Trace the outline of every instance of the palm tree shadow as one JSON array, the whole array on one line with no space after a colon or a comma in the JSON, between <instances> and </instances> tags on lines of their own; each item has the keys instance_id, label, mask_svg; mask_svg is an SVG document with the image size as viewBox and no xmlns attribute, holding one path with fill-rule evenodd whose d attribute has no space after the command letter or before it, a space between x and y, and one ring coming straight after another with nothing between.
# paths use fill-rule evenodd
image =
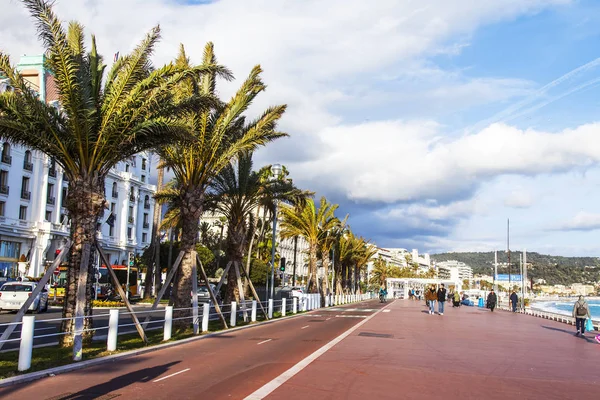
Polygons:
<instances>
[{"instance_id":1,"label":"palm tree shadow","mask_svg":"<svg viewBox=\"0 0 600 400\"><path fill-rule=\"evenodd\" d=\"M172 366L180 363L180 361L173 362L153 367L139 370L123 375L114 378L107 382L99 384L61 398L61 400L81 400L102 398L110 393L117 391L137 382L145 383L150 382L169 370Z\"/></svg>"},{"instance_id":2,"label":"palm tree shadow","mask_svg":"<svg viewBox=\"0 0 600 400\"><path fill-rule=\"evenodd\" d=\"M571 330L562 329L554 327L546 326L542 326L542 329L543 328L554 331L562 332L570 335L574 337L575 337L574 332ZM579 337L577 338L581 339L584 339L587 343L597 344L593 337L594 333L588 333L588 336L584 336L583 338Z\"/></svg>"}]
</instances>

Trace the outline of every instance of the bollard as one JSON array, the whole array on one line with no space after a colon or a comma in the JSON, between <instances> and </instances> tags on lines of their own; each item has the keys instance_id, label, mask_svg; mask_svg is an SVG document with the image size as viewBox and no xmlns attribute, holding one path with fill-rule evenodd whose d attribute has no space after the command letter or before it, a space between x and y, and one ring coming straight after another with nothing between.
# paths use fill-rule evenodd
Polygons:
<instances>
[{"instance_id":1,"label":"bollard","mask_svg":"<svg viewBox=\"0 0 600 400\"><path fill-rule=\"evenodd\" d=\"M208 303L204 303L203 305L202 322L202 326L201 328L202 332L208 332L208 328L210 311L210 304Z\"/></svg>"},{"instance_id":2,"label":"bollard","mask_svg":"<svg viewBox=\"0 0 600 400\"><path fill-rule=\"evenodd\" d=\"M286 298L282 298L282 303L281 312L282 316L286 317L286 302L287 304L286 300L287 300Z\"/></svg>"},{"instance_id":3,"label":"bollard","mask_svg":"<svg viewBox=\"0 0 600 400\"><path fill-rule=\"evenodd\" d=\"M273 299L269 299L268 302L268 318L271 319L273 318Z\"/></svg>"},{"instance_id":4,"label":"bollard","mask_svg":"<svg viewBox=\"0 0 600 400\"><path fill-rule=\"evenodd\" d=\"M329 296L328 294L325 298L325 307L329 307Z\"/></svg>"},{"instance_id":5,"label":"bollard","mask_svg":"<svg viewBox=\"0 0 600 400\"><path fill-rule=\"evenodd\" d=\"M298 298L296 297L293 298L292 310L293 314L296 314L297 312Z\"/></svg>"},{"instance_id":6,"label":"bollard","mask_svg":"<svg viewBox=\"0 0 600 400\"><path fill-rule=\"evenodd\" d=\"M251 322L256 322L257 308L257 302L258 301L254 300L252 302L251 318Z\"/></svg>"},{"instance_id":7,"label":"bollard","mask_svg":"<svg viewBox=\"0 0 600 400\"><path fill-rule=\"evenodd\" d=\"M234 301L232 301L231 304L230 324L231 327L235 327L236 326L237 316L237 303Z\"/></svg>"},{"instance_id":8,"label":"bollard","mask_svg":"<svg viewBox=\"0 0 600 400\"><path fill-rule=\"evenodd\" d=\"M171 339L172 328L173 310L173 306L166 306L165 309L165 315L164 332L164 336L163 340L166 341Z\"/></svg>"},{"instance_id":9,"label":"bollard","mask_svg":"<svg viewBox=\"0 0 600 400\"><path fill-rule=\"evenodd\" d=\"M35 316L22 316L21 337L18 364L18 371L24 371L28 370L31 366L31 362L33 343L34 334Z\"/></svg>"},{"instance_id":10,"label":"bollard","mask_svg":"<svg viewBox=\"0 0 600 400\"><path fill-rule=\"evenodd\" d=\"M116 351L117 347L118 328L119 314L119 309L111 309L109 312L109 322L107 338L107 351Z\"/></svg>"}]
</instances>

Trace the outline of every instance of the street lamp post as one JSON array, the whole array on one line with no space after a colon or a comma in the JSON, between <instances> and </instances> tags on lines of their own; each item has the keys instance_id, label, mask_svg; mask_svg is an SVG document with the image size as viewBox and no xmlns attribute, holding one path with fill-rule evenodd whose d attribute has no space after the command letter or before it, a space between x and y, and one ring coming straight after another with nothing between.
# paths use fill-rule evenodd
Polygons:
<instances>
[{"instance_id":1,"label":"street lamp post","mask_svg":"<svg viewBox=\"0 0 600 400\"><path fill-rule=\"evenodd\" d=\"M275 262L276 240L276 235L277 213L277 201L275 198L274 203L273 226L272 240L271 269L271 289L270 298L274 298L274 282ZM273 164L271 167L271 171L273 175L273 180L276 181L279 177L282 171L281 164Z\"/></svg>"}]
</instances>

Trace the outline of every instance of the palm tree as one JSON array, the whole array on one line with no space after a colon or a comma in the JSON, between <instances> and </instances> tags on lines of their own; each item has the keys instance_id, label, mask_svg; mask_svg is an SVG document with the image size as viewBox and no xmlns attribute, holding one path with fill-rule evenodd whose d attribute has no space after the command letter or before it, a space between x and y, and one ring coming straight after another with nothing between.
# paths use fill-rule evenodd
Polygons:
<instances>
[{"instance_id":1,"label":"palm tree","mask_svg":"<svg viewBox=\"0 0 600 400\"><path fill-rule=\"evenodd\" d=\"M286 135L276 130L277 124L287 106L281 105L269 108L258 118L248 122L243 115L256 96L266 88L260 77L262 71L260 66L255 66L240 88L228 102L219 104L211 110L199 109L195 112L188 113L182 119L195 140L190 143L172 145L163 147L159 152L163 160L163 165L171 168L175 177L175 183L172 188L157 195L157 197L178 205L182 222L181 250L185 253L174 285L175 291L175 308L189 307L189 294L191 290L192 269L195 262L192 255L197 241L199 220L203 212L207 188L219 172L225 168L236 155L243 151L248 151ZM231 74L225 70L192 78L180 87L178 95L184 98L198 93L203 96L216 97L216 79L219 75L227 79L231 78ZM208 66L217 64L212 42L205 46L202 66ZM190 69L190 63L182 46L176 65L183 69ZM179 320L176 325L181 328L185 327L189 321ZM186 316L187 312L179 312L179 316Z\"/></svg>"},{"instance_id":2,"label":"palm tree","mask_svg":"<svg viewBox=\"0 0 600 400\"><path fill-rule=\"evenodd\" d=\"M70 319L74 314L79 267L84 246L94 244L97 223L106 207L105 192L105 178L110 169L118 162L140 152L184 138L187 131L177 119L177 114L193 102L196 107L203 103L198 96L186 100L185 104L175 102L170 89L190 73L171 64L158 68L153 67L150 58L160 35L159 27L153 28L131 54L121 57L106 75L102 56L98 54L94 35L91 41L91 51L87 51L84 42L84 26L72 21L66 30L52 10L50 3L43 0L22 0L36 22L39 36L45 47L46 64L52 72L59 94L60 110L41 102L12 64L8 55L0 52L0 70L8 79L14 90L0 94L0 137L13 143L29 147L44 153L62 167L69 180L66 202L71 221L71 235L73 244L70 250L70 265L68 271L63 317ZM86 284L85 316L90 317L92 312L92 262ZM72 332L74 323L65 319L61 331ZM66 334L61 337L65 346L72 341L72 335ZM85 318L85 329L91 326L91 318Z\"/></svg>"},{"instance_id":3,"label":"palm tree","mask_svg":"<svg viewBox=\"0 0 600 400\"><path fill-rule=\"evenodd\" d=\"M366 271L368 264L371 260L377 253L377 247L373 245L367 240L362 237L360 237L356 239L357 241L357 249L355 258L356 274L356 287L359 288L360 277L361 273L366 273Z\"/></svg>"},{"instance_id":4,"label":"palm tree","mask_svg":"<svg viewBox=\"0 0 600 400\"><path fill-rule=\"evenodd\" d=\"M338 241L341 233L347 229L346 222L348 218L347 214L343 221L339 221L336 217L336 221L333 222L333 226L328 230L321 230L319 237L319 250L320 252L324 278L321 283L322 288L321 292L325 294L327 293L329 272L329 267L331 263L330 253L332 249ZM323 307L325 301L324 296L322 299ZM334 291L333 287L329 290ZM331 272L335 274L336 270Z\"/></svg>"},{"instance_id":5,"label":"palm tree","mask_svg":"<svg viewBox=\"0 0 600 400\"><path fill-rule=\"evenodd\" d=\"M225 217L227 222L227 239L226 252L228 261L234 266L241 268L250 230L252 230L253 212L258 208L266 193L272 198L276 198L287 203L298 203L313 194L295 188L291 180L262 180L260 172L253 171L252 152L243 152L217 176L211 186L210 201L207 206ZM239 299L239 292L237 286L237 277L234 269L230 267L228 278L228 288L225 302Z\"/></svg>"},{"instance_id":6,"label":"palm tree","mask_svg":"<svg viewBox=\"0 0 600 400\"><path fill-rule=\"evenodd\" d=\"M370 283L382 287L386 286L386 282L387 278L396 277L397 273L397 268L390 265L384 260L379 258L374 261L374 267L371 276Z\"/></svg>"},{"instance_id":7,"label":"palm tree","mask_svg":"<svg viewBox=\"0 0 600 400\"><path fill-rule=\"evenodd\" d=\"M317 277L317 254L320 236L322 232L333 229L340 222L334 215L334 214L339 205L330 203L322 196L318 210L316 207L313 200L309 199L300 207L293 208L287 207L282 207L282 226L280 234L282 238L292 238L295 236L302 236L308 241L309 267L309 284L307 290L310 293L316 293L319 287Z\"/></svg>"}]
</instances>

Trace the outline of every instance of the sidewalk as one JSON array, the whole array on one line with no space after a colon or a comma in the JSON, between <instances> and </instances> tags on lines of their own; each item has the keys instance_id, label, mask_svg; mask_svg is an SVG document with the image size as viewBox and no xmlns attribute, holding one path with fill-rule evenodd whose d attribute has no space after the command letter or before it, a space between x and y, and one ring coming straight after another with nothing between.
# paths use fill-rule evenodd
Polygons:
<instances>
[{"instance_id":1,"label":"sidewalk","mask_svg":"<svg viewBox=\"0 0 600 400\"><path fill-rule=\"evenodd\" d=\"M495 312L474 307L446 308L444 316L428 314L423 302L398 300L388 307L389 312L380 312L345 339L313 362L273 392L267 399L361 399L368 398L409 399L543 399L596 398L600 395L600 347L589 333L587 339L573 337L574 327L560 323L519 314Z\"/></svg>"}]
</instances>

